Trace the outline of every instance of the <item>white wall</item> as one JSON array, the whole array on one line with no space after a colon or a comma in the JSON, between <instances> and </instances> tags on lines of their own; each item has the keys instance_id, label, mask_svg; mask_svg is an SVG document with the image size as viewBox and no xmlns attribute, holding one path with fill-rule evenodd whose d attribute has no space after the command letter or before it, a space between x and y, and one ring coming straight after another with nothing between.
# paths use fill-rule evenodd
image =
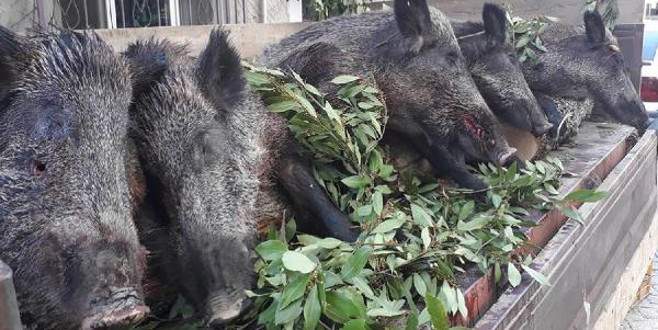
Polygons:
<instances>
[{"instance_id":1,"label":"white wall","mask_svg":"<svg viewBox=\"0 0 658 330\"><path fill-rule=\"evenodd\" d=\"M289 0L287 1L288 7L288 16L289 22L302 22L303 19L302 14L302 0Z\"/></svg>"},{"instance_id":2,"label":"white wall","mask_svg":"<svg viewBox=\"0 0 658 330\"><path fill-rule=\"evenodd\" d=\"M33 20L36 16L32 13L34 1L22 0L0 0L0 25L1 25L15 31L24 32L25 30L33 27Z\"/></svg>"}]
</instances>

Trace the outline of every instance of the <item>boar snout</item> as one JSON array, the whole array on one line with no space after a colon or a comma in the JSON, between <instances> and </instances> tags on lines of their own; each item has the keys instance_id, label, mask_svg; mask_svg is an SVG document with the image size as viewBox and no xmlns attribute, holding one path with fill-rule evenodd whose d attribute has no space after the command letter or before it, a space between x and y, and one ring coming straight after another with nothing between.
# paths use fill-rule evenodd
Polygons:
<instances>
[{"instance_id":1,"label":"boar snout","mask_svg":"<svg viewBox=\"0 0 658 330\"><path fill-rule=\"evenodd\" d=\"M514 160L517 150L516 148L506 146L502 148L501 147L497 154L495 159L497 164L502 166L503 165L507 165L510 161Z\"/></svg>"},{"instance_id":2,"label":"boar snout","mask_svg":"<svg viewBox=\"0 0 658 330\"><path fill-rule=\"evenodd\" d=\"M629 120L629 124L634 127L640 130L646 129L649 119L644 105L638 98L634 98L626 102L627 104L625 111L630 114L631 119Z\"/></svg>"},{"instance_id":3,"label":"boar snout","mask_svg":"<svg viewBox=\"0 0 658 330\"><path fill-rule=\"evenodd\" d=\"M553 128L553 124L549 123L551 122L546 121L540 125L533 127L533 135L537 136L537 137L541 136L545 134Z\"/></svg>"},{"instance_id":4,"label":"boar snout","mask_svg":"<svg viewBox=\"0 0 658 330\"><path fill-rule=\"evenodd\" d=\"M224 291L216 292L211 294L207 306L207 316L206 323L209 327L216 328L222 326L241 315L251 304L251 300L246 297L243 291L238 290L228 293Z\"/></svg>"},{"instance_id":5,"label":"boar snout","mask_svg":"<svg viewBox=\"0 0 658 330\"><path fill-rule=\"evenodd\" d=\"M118 327L123 327L136 324L143 320L150 313L150 309L142 301L137 291L133 288L112 288L109 297L100 301L96 302L97 307L94 308L91 316L86 317L83 321L80 330L102 329Z\"/></svg>"}]
</instances>

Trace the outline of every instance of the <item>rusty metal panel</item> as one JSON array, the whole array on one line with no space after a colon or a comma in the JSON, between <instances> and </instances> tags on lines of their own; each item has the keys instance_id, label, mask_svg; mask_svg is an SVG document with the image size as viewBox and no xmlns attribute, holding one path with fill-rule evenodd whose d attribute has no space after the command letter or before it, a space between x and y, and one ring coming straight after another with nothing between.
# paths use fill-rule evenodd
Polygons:
<instances>
[{"instance_id":1,"label":"rusty metal panel","mask_svg":"<svg viewBox=\"0 0 658 330\"><path fill-rule=\"evenodd\" d=\"M522 285L507 290L476 325L476 329L584 329L600 315L605 304L610 298L630 258L653 220L658 203L658 184L656 159L657 139L653 130L649 130L638 142L622 162L617 165L599 188L610 193L607 198L597 203L584 205L580 210L585 219L583 226L572 221L565 224L533 262L532 267L547 275L553 286L543 287L532 281L525 273Z\"/></svg>"},{"instance_id":2,"label":"rusty metal panel","mask_svg":"<svg viewBox=\"0 0 658 330\"><path fill-rule=\"evenodd\" d=\"M550 157L561 159L565 166L565 171L574 175L561 178L561 186L559 190L562 196L581 188L591 188L598 187L624 158L637 142L637 134L634 128L620 124L606 123L585 122L580 129L580 133L572 143L550 153ZM467 267L465 277L460 277L460 287L464 290L467 307L469 311L468 320L461 318L452 319L454 325L472 325L495 303L497 298L506 288L503 282L496 286L492 272L482 277L477 267ZM527 246L519 249L518 253L525 254L530 253L537 254L551 239L567 221L566 217L556 210L552 210L546 214L528 219L539 224L525 232L529 242Z\"/></svg>"},{"instance_id":3,"label":"rusty metal panel","mask_svg":"<svg viewBox=\"0 0 658 330\"><path fill-rule=\"evenodd\" d=\"M20 321L19 312L17 304L15 291L12 278L12 270L0 260L0 330L18 330L22 329Z\"/></svg>"},{"instance_id":4,"label":"rusty metal panel","mask_svg":"<svg viewBox=\"0 0 658 330\"><path fill-rule=\"evenodd\" d=\"M616 26L613 33L617 38L625 60L626 68L637 91L640 91L642 60L642 56L644 33L644 24L621 24Z\"/></svg>"}]
</instances>

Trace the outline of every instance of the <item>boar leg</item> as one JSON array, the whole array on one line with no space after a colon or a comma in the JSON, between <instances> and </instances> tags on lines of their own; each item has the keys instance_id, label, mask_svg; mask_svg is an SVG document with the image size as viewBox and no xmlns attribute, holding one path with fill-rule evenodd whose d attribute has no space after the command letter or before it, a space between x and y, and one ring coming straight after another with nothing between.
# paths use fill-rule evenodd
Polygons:
<instances>
[{"instance_id":1,"label":"boar leg","mask_svg":"<svg viewBox=\"0 0 658 330\"><path fill-rule=\"evenodd\" d=\"M459 186L476 191L484 190L488 188L487 184L485 183L467 169L466 164L463 157L460 153L441 146L430 145L418 147L420 148L435 169L440 175L449 177L459 185Z\"/></svg>"},{"instance_id":2,"label":"boar leg","mask_svg":"<svg viewBox=\"0 0 658 330\"><path fill-rule=\"evenodd\" d=\"M324 190L316 181L309 166L301 160L295 157L287 157L282 159L278 170L279 180L290 197L301 218L298 219L301 229L315 234L322 234L337 238L344 241L351 242L355 241L359 235L351 228L352 224L349 218L339 210L328 197Z\"/></svg>"},{"instance_id":3,"label":"boar leg","mask_svg":"<svg viewBox=\"0 0 658 330\"><path fill-rule=\"evenodd\" d=\"M557 131L563 119L563 116L557 108L557 106L554 101L550 98L542 94L535 94L536 98L541 107L545 113L548 120L553 126L551 130L549 131L552 136L557 136Z\"/></svg>"}]
</instances>

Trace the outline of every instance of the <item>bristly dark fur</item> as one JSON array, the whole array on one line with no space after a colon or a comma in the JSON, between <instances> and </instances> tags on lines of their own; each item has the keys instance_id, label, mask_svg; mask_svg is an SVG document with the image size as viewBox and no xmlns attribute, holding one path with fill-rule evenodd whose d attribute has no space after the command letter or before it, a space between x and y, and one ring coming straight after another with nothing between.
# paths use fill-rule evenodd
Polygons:
<instances>
[{"instance_id":1,"label":"bristly dark fur","mask_svg":"<svg viewBox=\"0 0 658 330\"><path fill-rule=\"evenodd\" d=\"M43 54L33 61L24 76L26 80L36 85L40 82L34 80L45 75L60 82L77 80L81 84L83 79L95 79L99 77L114 76L120 78L125 76L125 67L121 65L112 66L100 65L112 61L117 61L111 47L101 40L99 36L93 32L82 34L78 33L74 34L65 33L56 35L50 34L39 34L30 39L34 42L39 42L43 44L41 50Z\"/></svg>"},{"instance_id":2,"label":"bristly dark fur","mask_svg":"<svg viewBox=\"0 0 658 330\"><path fill-rule=\"evenodd\" d=\"M152 37L148 40L144 41L140 40L130 45L123 54L128 59L131 66L133 81L133 93L134 97L138 97L148 91L146 90L162 79L167 69L171 64L170 62L188 55L187 47L184 45L174 44L165 39L156 39Z\"/></svg>"},{"instance_id":3,"label":"bristly dark fur","mask_svg":"<svg viewBox=\"0 0 658 330\"><path fill-rule=\"evenodd\" d=\"M508 26L507 13L501 6L490 3L485 3L483 7L482 16L485 33L489 38L491 43L504 44L509 39L508 34Z\"/></svg>"},{"instance_id":4,"label":"bristly dark fur","mask_svg":"<svg viewBox=\"0 0 658 330\"><path fill-rule=\"evenodd\" d=\"M487 38L484 34L484 31L480 31L480 33L469 34L460 37L460 36L456 34L459 42L460 48L466 60L469 67L478 61L481 57L486 56L489 52L493 51L497 47L501 48L505 45L491 45L487 42Z\"/></svg>"},{"instance_id":5,"label":"bristly dark fur","mask_svg":"<svg viewBox=\"0 0 658 330\"><path fill-rule=\"evenodd\" d=\"M492 4L484 4L482 15L483 22L451 22L470 71L479 90L498 119L516 128L530 132L535 135L543 135L551 126L525 80L520 64L516 56L516 51L508 36L507 14L503 8Z\"/></svg>"},{"instance_id":6,"label":"bristly dark fur","mask_svg":"<svg viewBox=\"0 0 658 330\"><path fill-rule=\"evenodd\" d=\"M603 113L612 119L639 129L645 129L648 118L644 105L625 70L624 58L620 51L618 41L605 26L598 12L586 12L583 18L584 28L557 23L548 23L540 37L548 51L537 52L538 58L537 62L529 61L523 62L523 70L527 81L534 92L553 99L557 105L575 105L580 108L558 109L563 114L569 113L574 118L586 118L592 107L580 107L584 99L590 98L590 104L596 105L592 111ZM573 131L565 135L576 135ZM579 124L569 125L577 128Z\"/></svg>"},{"instance_id":7,"label":"bristly dark fur","mask_svg":"<svg viewBox=\"0 0 658 330\"><path fill-rule=\"evenodd\" d=\"M414 37L420 35L429 35L432 30L432 23L426 0L410 0L406 1L394 1L394 11L398 27L401 34L406 37Z\"/></svg>"},{"instance_id":8,"label":"bristly dark fur","mask_svg":"<svg viewBox=\"0 0 658 330\"><path fill-rule=\"evenodd\" d=\"M459 38L479 33L484 33L484 26L482 22L465 21L461 21L451 20L450 22L454 30L455 36Z\"/></svg>"},{"instance_id":9,"label":"bristly dark fur","mask_svg":"<svg viewBox=\"0 0 658 330\"><path fill-rule=\"evenodd\" d=\"M243 77L243 73L238 52L229 41L229 32L220 28L212 31L209 38L209 44L217 45L214 47L208 47L200 54L198 68L215 68L215 70L208 71L203 69L198 69L197 76L201 86L209 86L207 85L221 86L220 93L213 93L204 89L205 96L212 101L217 108L221 108L230 109L234 107L242 100L246 86L246 82Z\"/></svg>"}]
</instances>

